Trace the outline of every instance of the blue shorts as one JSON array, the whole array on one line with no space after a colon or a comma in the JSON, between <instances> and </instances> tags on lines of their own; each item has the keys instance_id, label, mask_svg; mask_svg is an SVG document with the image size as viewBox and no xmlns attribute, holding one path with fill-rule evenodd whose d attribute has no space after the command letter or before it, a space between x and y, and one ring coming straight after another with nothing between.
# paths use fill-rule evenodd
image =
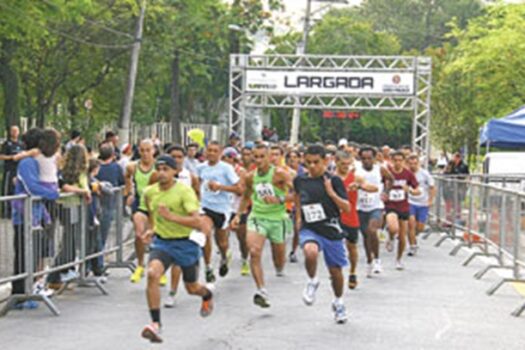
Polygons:
<instances>
[{"instance_id":1,"label":"blue shorts","mask_svg":"<svg viewBox=\"0 0 525 350\"><path fill-rule=\"evenodd\" d=\"M428 218L429 211L429 207L427 206L421 206L410 204L410 216L414 216L415 217L417 222L424 223L426 223Z\"/></svg>"},{"instance_id":2,"label":"blue shorts","mask_svg":"<svg viewBox=\"0 0 525 350\"><path fill-rule=\"evenodd\" d=\"M311 230L307 229L301 229L299 233L300 244L303 249L306 243L313 242L317 244L319 248L319 250L323 252L325 263L328 268L338 268L347 266L348 264L347 256L343 239L335 240L330 240L318 234Z\"/></svg>"},{"instance_id":3,"label":"blue shorts","mask_svg":"<svg viewBox=\"0 0 525 350\"><path fill-rule=\"evenodd\" d=\"M201 249L198 244L188 239L163 239L157 236L156 235L150 247L150 257L155 256L154 251L160 251L169 255L172 259L172 264L182 267L194 266L199 260L201 256Z\"/></svg>"},{"instance_id":4,"label":"blue shorts","mask_svg":"<svg viewBox=\"0 0 525 350\"><path fill-rule=\"evenodd\" d=\"M358 211L359 220L360 224L360 229L363 235L364 234L365 234L369 226L371 220L375 220L379 222L381 222L381 221L383 217L383 210L381 209L375 209L369 212L362 211Z\"/></svg>"}]
</instances>

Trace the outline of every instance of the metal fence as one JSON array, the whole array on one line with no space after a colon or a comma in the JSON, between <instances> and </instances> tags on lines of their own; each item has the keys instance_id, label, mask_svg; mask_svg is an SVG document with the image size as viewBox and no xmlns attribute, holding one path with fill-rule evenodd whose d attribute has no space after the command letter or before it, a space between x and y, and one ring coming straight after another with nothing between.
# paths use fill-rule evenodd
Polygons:
<instances>
[{"instance_id":1,"label":"metal fence","mask_svg":"<svg viewBox=\"0 0 525 350\"><path fill-rule=\"evenodd\" d=\"M57 201L48 201L36 197L20 196L0 197L1 212L0 225L0 286L12 283L12 293L0 314L4 315L15 305L29 301L44 303L55 315L59 315L59 311L44 285L54 286L58 294L64 291L70 283L74 282L80 286L94 286L103 294L109 294L104 287L105 271L109 268L127 268L134 271L134 264L124 259L124 248L133 243L134 235L129 233L125 238L124 232L131 232L129 220L124 220L125 215L121 187L93 197L91 203L81 196L63 193Z\"/></svg>"},{"instance_id":2,"label":"metal fence","mask_svg":"<svg viewBox=\"0 0 525 350\"><path fill-rule=\"evenodd\" d=\"M476 273L473 277L480 279L489 271L495 269L504 269L509 271L509 277L500 279L496 284L487 291L487 295L493 295L504 283L525 283L525 276L523 272L525 265L525 194L520 187L511 184L521 183L524 177L493 177L492 176L469 176L469 179L447 176L435 176L436 181L437 195L431 211L431 222L432 232L446 232L434 245L439 246L445 241L450 239L459 242L449 254L454 256L464 247L476 249L463 263L465 267L478 257L490 257L495 261ZM520 316L525 310L525 303L511 313L515 316ZM431 234L427 233L426 238Z\"/></svg>"}]
</instances>

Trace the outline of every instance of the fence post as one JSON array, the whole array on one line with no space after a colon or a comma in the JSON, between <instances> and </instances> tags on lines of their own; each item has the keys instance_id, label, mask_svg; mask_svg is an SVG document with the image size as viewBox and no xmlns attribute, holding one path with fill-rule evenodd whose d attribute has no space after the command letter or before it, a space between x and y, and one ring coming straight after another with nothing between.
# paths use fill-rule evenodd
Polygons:
<instances>
[{"instance_id":1,"label":"fence post","mask_svg":"<svg viewBox=\"0 0 525 350\"><path fill-rule=\"evenodd\" d=\"M24 211L23 220L25 221L23 234L24 238L24 250L25 270L27 274L25 281L25 295L27 296L31 295L33 286L34 275L33 236L32 230L33 222L33 212L32 214L33 199L30 195L24 199Z\"/></svg>"},{"instance_id":2,"label":"fence post","mask_svg":"<svg viewBox=\"0 0 525 350\"><path fill-rule=\"evenodd\" d=\"M521 197L519 193L515 194L516 199L515 203L514 230L514 235L513 268L513 277L518 280L520 279L520 271L519 262L520 244L521 222Z\"/></svg>"}]
</instances>

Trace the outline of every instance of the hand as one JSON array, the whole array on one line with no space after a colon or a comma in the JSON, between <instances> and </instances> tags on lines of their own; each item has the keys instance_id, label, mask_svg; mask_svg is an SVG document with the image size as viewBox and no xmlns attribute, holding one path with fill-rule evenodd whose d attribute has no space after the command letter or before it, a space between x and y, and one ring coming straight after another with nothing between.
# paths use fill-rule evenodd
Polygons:
<instances>
[{"instance_id":1,"label":"hand","mask_svg":"<svg viewBox=\"0 0 525 350\"><path fill-rule=\"evenodd\" d=\"M330 178L325 177L324 181L324 185L327 193L329 194L327 195L332 195L334 192L333 185L332 187L332 182Z\"/></svg>"},{"instance_id":2,"label":"hand","mask_svg":"<svg viewBox=\"0 0 525 350\"><path fill-rule=\"evenodd\" d=\"M428 206L429 208L432 207L433 203L433 199L429 199L428 202Z\"/></svg>"},{"instance_id":3,"label":"hand","mask_svg":"<svg viewBox=\"0 0 525 350\"><path fill-rule=\"evenodd\" d=\"M230 228L234 230L238 228L240 223L240 216L237 214L231 222L230 224Z\"/></svg>"},{"instance_id":4,"label":"hand","mask_svg":"<svg viewBox=\"0 0 525 350\"><path fill-rule=\"evenodd\" d=\"M281 199L280 201L279 197L273 196L265 196L263 199L263 201L267 204L281 204Z\"/></svg>"},{"instance_id":5,"label":"hand","mask_svg":"<svg viewBox=\"0 0 525 350\"><path fill-rule=\"evenodd\" d=\"M131 207L133 205L134 199L135 199L133 195L132 196L131 194L127 196L126 202L126 206Z\"/></svg>"},{"instance_id":6,"label":"hand","mask_svg":"<svg viewBox=\"0 0 525 350\"><path fill-rule=\"evenodd\" d=\"M404 185L403 188L403 189L406 193L410 193L410 187L408 185Z\"/></svg>"},{"instance_id":7,"label":"hand","mask_svg":"<svg viewBox=\"0 0 525 350\"><path fill-rule=\"evenodd\" d=\"M347 188L347 191L356 191L360 188L360 184L359 184L355 182L351 183Z\"/></svg>"},{"instance_id":8,"label":"hand","mask_svg":"<svg viewBox=\"0 0 525 350\"><path fill-rule=\"evenodd\" d=\"M167 207L161 204L158 208L158 212L161 217L167 220L170 220L172 216L172 214Z\"/></svg>"},{"instance_id":9,"label":"hand","mask_svg":"<svg viewBox=\"0 0 525 350\"><path fill-rule=\"evenodd\" d=\"M88 190L87 189L84 193L84 197L87 203L90 204L92 200L92 196L90 191Z\"/></svg>"},{"instance_id":10,"label":"hand","mask_svg":"<svg viewBox=\"0 0 525 350\"><path fill-rule=\"evenodd\" d=\"M383 202L387 202L389 200L389 196L388 193L384 192L382 193L381 194L381 199Z\"/></svg>"},{"instance_id":11,"label":"hand","mask_svg":"<svg viewBox=\"0 0 525 350\"><path fill-rule=\"evenodd\" d=\"M209 187L210 191L216 192L221 190L221 185L218 183L214 181L210 181L208 184L208 189Z\"/></svg>"},{"instance_id":12,"label":"hand","mask_svg":"<svg viewBox=\"0 0 525 350\"><path fill-rule=\"evenodd\" d=\"M141 238L144 244L150 244L152 239L154 235L154 231L150 229L147 229L141 236Z\"/></svg>"}]
</instances>

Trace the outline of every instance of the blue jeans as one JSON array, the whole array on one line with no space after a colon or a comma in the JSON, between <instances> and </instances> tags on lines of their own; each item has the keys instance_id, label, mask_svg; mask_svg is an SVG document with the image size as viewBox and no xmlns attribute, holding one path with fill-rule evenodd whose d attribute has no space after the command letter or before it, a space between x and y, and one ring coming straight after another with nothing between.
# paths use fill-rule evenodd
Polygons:
<instances>
[{"instance_id":1,"label":"blue jeans","mask_svg":"<svg viewBox=\"0 0 525 350\"><path fill-rule=\"evenodd\" d=\"M103 251L107 240L113 219L114 214L116 209L116 198L114 195L102 197L100 201L101 207L100 227L99 244L99 251ZM103 263L104 257L100 256L98 259L98 264L99 268L103 268Z\"/></svg>"}]
</instances>

